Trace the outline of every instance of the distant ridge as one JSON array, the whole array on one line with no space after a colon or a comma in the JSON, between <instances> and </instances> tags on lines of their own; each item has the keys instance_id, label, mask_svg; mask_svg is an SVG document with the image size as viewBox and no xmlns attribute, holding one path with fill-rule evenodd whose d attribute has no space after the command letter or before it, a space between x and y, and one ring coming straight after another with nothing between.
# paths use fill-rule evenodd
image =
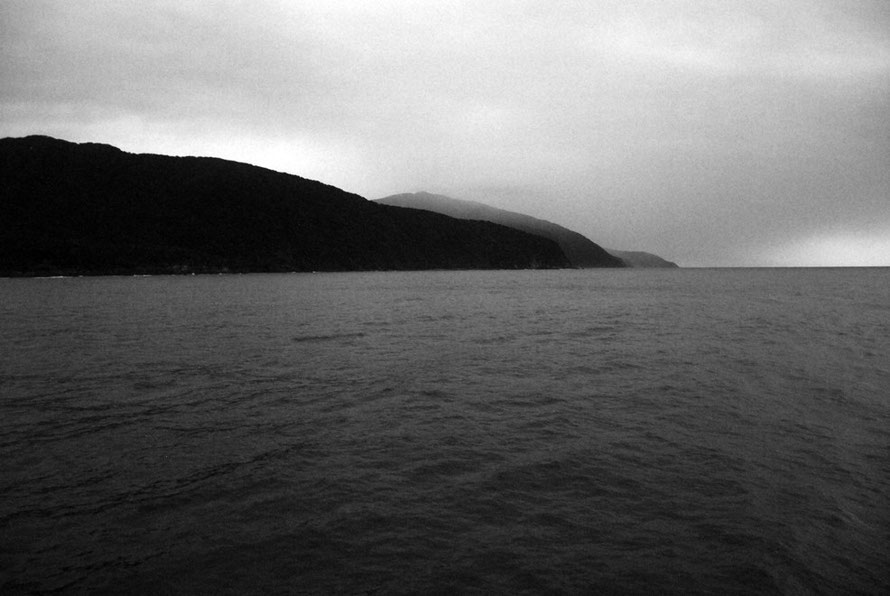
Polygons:
<instances>
[{"instance_id":1,"label":"distant ridge","mask_svg":"<svg viewBox=\"0 0 890 596\"><path fill-rule=\"evenodd\" d=\"M615 256L621 258L628 266L636 268L680 268L677 264L650 253L639 251L621 251L607 248L606 250Z\"/></svg>"},{"instance_id":2,"label":"distant ridge","mask_svg":"<svg viewBox=\"0 0 890 596\"><path fill-rule=\"evenodd\" d=\"M556 242L492 223L464 221L437 214L382 205L322 183L250 165L214 158L130 154L108 145L93 143L78 144L43 136L0 139L0 275L111 274L149 273L446 269L555 268L571 266Z\"/></svg>"},{"instance_id":3,"label":"distant ridge","mask_svg":"<svg viewBox=\"0 0 890 596\"><path fill-rule=\"evenodd\" d=\"M602 267L625 267L624 262L584 236L578 233L553 223L526 215L496 208L477 202L469 201L423 192L391 195L377 200L377 202L387 205L426 210L466 220L480 220L496 223L551 239L559 244L573 266L581 268Z\"/></svg>"}]
</instances>

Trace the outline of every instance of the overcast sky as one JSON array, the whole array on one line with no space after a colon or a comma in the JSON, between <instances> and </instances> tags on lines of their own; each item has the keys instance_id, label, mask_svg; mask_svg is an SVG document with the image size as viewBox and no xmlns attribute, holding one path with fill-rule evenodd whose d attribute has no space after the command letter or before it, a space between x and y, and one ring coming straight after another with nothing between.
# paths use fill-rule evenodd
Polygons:
<instances>
[{"instance_id":1,"label":"overcast sky","mask_svg":"<svg viewBox=\"0 0 890 596\"><path fill-rule=\"evenodd\" d=\"M223 156L319 180L369 198L425 190L523 212L566 226L609 248L650 251L686 266L789 265L890 265L890 0L616 0L246 1L242 2L3 0L0 6L0 136L49 135L71 140L106 142L132 152Z\"/></svg>"}]
</instances>

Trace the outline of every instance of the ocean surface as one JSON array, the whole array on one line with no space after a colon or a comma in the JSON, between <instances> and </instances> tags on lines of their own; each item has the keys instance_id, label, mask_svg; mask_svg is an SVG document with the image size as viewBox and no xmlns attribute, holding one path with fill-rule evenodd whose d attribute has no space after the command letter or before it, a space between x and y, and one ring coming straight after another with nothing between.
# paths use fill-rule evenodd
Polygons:
<instances>
[{"instance_id":1,"label":"ocean surface","mask_svg":"<svg viewBox=\"0 0 890 596\"><path fill-rule=\"evenodd\" d=\"M377 273L0 279L0 593L339 594L461 593L890 594L890 269L684 269Z\"/></svg>"}]
</instances>

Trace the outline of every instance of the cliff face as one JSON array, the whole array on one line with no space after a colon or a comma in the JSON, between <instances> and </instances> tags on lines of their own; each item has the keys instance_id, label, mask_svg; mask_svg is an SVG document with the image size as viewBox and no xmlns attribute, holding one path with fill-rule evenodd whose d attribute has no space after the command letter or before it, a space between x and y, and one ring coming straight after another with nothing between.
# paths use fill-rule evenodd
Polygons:
<instances>
[{"instance_id":1,"label":"cliff face","mask_svg":"<svg viewBox=\"0 0 890 596\"><path fill-rule=\"evenodd\" d=\"M394 195L376 200L382 204L422 209L466 220L481 220L496 223L551 239L557 242L573 266L582 268L593 267L625 267L623 261L582 235L553 223L522 214L499 209L475 202L455 199L449 197L421 192Z\"/></svg>"},{"instance_id":2,"label":"cliff face","mask_svg":"<svg viewBox=\"0 0 890 596\"><path fill-rule=\"evenodd\" d=\"M463 221L437 214L382 205L322 183L241 163L212 158L128 154L108 145L72 143L46 137L0 138L0 275L42 274L234 271L304 271L321 270L547 268L570 266L556 242L491 223Z\"/></svg>"}]
</instances>

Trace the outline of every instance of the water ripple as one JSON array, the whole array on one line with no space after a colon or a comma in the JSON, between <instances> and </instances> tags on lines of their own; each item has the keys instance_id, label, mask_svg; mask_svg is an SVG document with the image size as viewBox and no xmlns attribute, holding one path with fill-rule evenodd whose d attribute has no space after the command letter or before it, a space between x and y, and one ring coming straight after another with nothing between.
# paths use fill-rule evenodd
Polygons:
<instances>
[{"instance_id":1,"label":"water ripple","mask_svg":"<svg viewBox=\"0 0 890 596\"><path fill-rule=\"evenodd\" d=\"M884 593L890 591L887 568L890 419L887 321L888 271L681 271L447 272L371 274L0 280L8 345L0 366L0 592L183 593L764 593Z\"/></svg>"}]
</instances>

